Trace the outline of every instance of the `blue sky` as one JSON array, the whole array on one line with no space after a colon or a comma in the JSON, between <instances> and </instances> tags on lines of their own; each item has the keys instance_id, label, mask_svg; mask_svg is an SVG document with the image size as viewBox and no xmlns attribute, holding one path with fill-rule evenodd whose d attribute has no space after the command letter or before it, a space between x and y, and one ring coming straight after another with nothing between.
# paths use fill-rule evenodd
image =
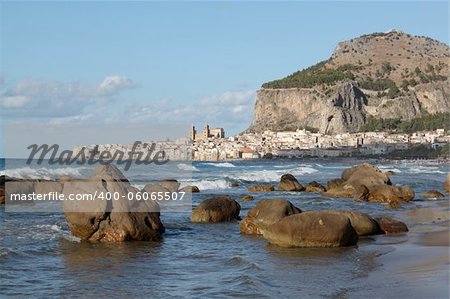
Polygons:
<instances>
[{"instance_id":1,"label":"blue sky","mask_svg":"<svg viewBox=\"0 0 450 299\"><path fill-rule=\"evenodd\" d=\"M284 76L329 57L338 42L373 32L383 32L395 28L416 35L426 35L449 44L448 19L449 10L447 2L265 2L124 2L1 2L1 34L0 115L3 122L78 123L193 123L200 127L207 123L225 128L228 134L235 134L247 128L251 121L256 90L265 82Z\"/></svg>"}]
</instances>

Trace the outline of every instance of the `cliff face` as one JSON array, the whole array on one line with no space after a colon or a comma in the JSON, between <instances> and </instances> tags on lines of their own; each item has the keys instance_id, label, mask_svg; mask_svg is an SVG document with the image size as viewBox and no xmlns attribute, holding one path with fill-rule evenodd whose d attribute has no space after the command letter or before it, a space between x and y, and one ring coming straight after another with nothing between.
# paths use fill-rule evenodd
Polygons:
<instances>
[{"instance_id":1,"label":"cliff face","mask_svg":"<svg viewBox=\"0 0 450 299\"><path fill-rule=\"evenodd\" d=\"M278 131L307 127L317 128L320 132L337 133L358 131L370 116L377 118L399 118L408 120L427 113L450 112L450 90L448 76L449 46L425 37L415 37L399 32L390 33L368 35L339 44L330 59L311 68L291 75L285 78L266 83L257 93L253 122L248 131L259 132L268 129Z\"/></svg>"}]
</instances>

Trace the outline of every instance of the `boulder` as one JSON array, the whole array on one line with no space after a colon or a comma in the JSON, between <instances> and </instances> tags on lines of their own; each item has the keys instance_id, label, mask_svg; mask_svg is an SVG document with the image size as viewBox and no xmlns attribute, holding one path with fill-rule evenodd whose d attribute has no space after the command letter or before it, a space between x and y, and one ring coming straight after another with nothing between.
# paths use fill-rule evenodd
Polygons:
<instances>
[{"instance_id":1,"label":"boulder","mask_svg":"<svg viewBox=\"0 0 450 299\"><path fill-rule=\"evenodd\" d=\"M111 164L107 165L99 165L93 170L92 175L89 179L64 181L63 193L68 197L69 194L76 194L93 195L97 192L98 197L94 200L82 201L64 201L64 212L68 225L74 236L90 241L113 242L119 242L135 240L144 241L152 241L161 240L165 229L160 220L159 205L153 201L129 201L127 198L127 192L139 192L136 188L132 187L125 177L116 166ZM103 200L98 195L102 193L125 195L117 200Z\"/></svg>"},{"instance_id":2,"label":"boulder","mask_svg":"<svg viewBox=\"0 0 450 299\"><path fill-rule=\"evenodd\" d=\"M378 224L381 231L386 234L397 234L404 233L408 232L408 229L405 223L396 220L391 217L387 216L382 216L384 217L375 218L375 220Z\"/></svg>"},{"instance_id":3,"label":"boulder","mask_svg":"<svg viewBox=\"0 0 450 299\"><path fill-rule=\"evenodd\" d=\"M254 186L250 186L246 189L251 192L268 192L275 191L275 189L273 185L252 185Z\"/></svg>"},{"instance_id":4,"label":"boulder","mask_svg":"<svg viewBox=\"0 0 450 299\"><path fill-rule=\"evenodd\" d=\"M391 174L389 172L385 173L372 165L367 163L365 163L349 168L343 171L341 176L342 184L330 183L329 181L329 188L325 195L339 197L352 197L357 200L365 200L379 202L404 201L409 201L413 199L415 195L411 188L404 186L393 186L389 178Z\"/></svg>"},{"instance_id":5,"label":"boulder","mask_svg":"<svg viewBox=\"0 0 450 299\"><path fill-rule=\"evenodd\" d=\"M279 183L278 186L278 190L281 191L302 191L305 189L304 188L293 175L289 174L284 174L281 178Z\"/></svg>"},{"instance_id":6,"label":"boulder","mask_svg":"<svg viewBox=\"0 0 450 299\"><path fill-rule=\"evenodd\" d=\"M446 196L442 193L436 190L432 190L425 192L420 195L421 197L426 198L439 198L444 197Z\"/></svg>"},{"instance_id":7,"label":"boulder","mask_svg":"<svg viewBox=\"0 0 450 299\"><path fill-rule=\"evenodd\" d=\"M305 212L285 217L262 232L263 236L271 243L283 247L332 247L351 246L356 244L358 239L358 235L347 216L331 213L319 211L312 211L310 212Z\"/></svg>"},{"instance_id":8,"label":"boulder","mask_svg":"<svg viewBox=\"0 0 450 299\"><path fill-rule=\"evenodd\" d=\"M369 197L368 195L368 200L374 202L381 202L402 201L409 202L414 198L415 194L413 190L409 187L403 186L379 185L370 190Z\"/></svg>"},{"instance_id":9,"label":"boulder","mask_svg":"<svg viewBox=\"0 0 450 299\"><path fill-rule=\"evenodd\" d=\"M194 222L228 222L233 221L238 219L241 207L240 207L239 203L234 200L229 196L222 195L207 199L198 205L193 211L191 220Z\"/></svg>"},{"instance_id":10,"label":"boulder","mask_svg":"<svg viewBox=\"0 0 450 299\"><path fill-rule=\"evenodd\" d=\"M187 185L189 186L186 186L179 190L182 192L191 193L196 193L200 192L199 188L197 186L191 185Z\"/></svg>"},{"instance_id":11,"label":"boulder","mask_svg":"<svg viewBox=\"0 0 450 299\"><path fill-rule=\"evenodd\" d=\"M162 193L170 192L169 189L166 188L158 183L153 183L155 184L146 184L142 190L140 191L145 192L146 192L150 194L153 193L163 192Z\"/></svg>"},{"instance_id":12,"label":"boulder","mask_svg":"<svg viewBox=\"0 0 450 299\"><path fill-rule=\"evenodd\" d=\"M240 223L240 232L244 234L262 234L262 231L271 225L277 222L283 218L290 215L301 213L301 210L296 207L290 202L284 199L272 199L270 200L262 200L257 203L255 207L250 210Z\"/></svg>"},{"instance_id":13,"label":"boulder","mask_svg":"<svg viewBox=\"0 0 450 299\"><path fill-rule=\"evenodd\" d=\"M251 201L255 198L251 195L247 195L249 194L241 196L241 199L244 201Z\"/></svg>"},{"instance_id":14,"label":"boulder","mask_svg":"<svg viewBox=\"0 0 450 299\"><path fill-rule=\"evenodd\" d=\"M377 222L370 216L368 214L356 211L338 210L325 210L322 212L326 212L330 214L342 215L348 217L353 227L359 236L364 236L373 235L381 233Z\"/></svg>"},{"instance_id":15,"label":"boulder","mask_svg":"<svg viewBox=\"0 0 450 299\"><path fill-rule=\"evenodd\" d=\"M450 193L450 172L447 176L447 177L443 185L445 191L449 193Z\"/></svg>"},{"instance_id":16,"label":"boulder","mask_svg":"<svg viewBox=\"0 0 450 299\"><path fill-rule=\"evenodd\" d=\"M35 192L34 185L34 180L24 179L19 179L7 177L5 177L4 180L4 193L5 201L10 200L12 200L11 203L15 203L22 204L26 202L16 202L14 199L13 201L10 195L14 194L17 195L26 195L31 194Z\"/></svg>"},{"instance_id":17,"label":"boulder","mask_svg":"<svg viewBox=\"0 0 450 299\"><path fill-rule=\"evenodd\" d=\"M307 192L314 192L319 193L326 192L326 188L322 185L316 182L317 181L312 181L306 185L305 190Z\"/></svg>"},{"instance_id":18,"label":"boulder","mask_svg":"<svg viewBox=\"0 0 450 299\"><path fill-rule=\"evenodd\" d=\"M333 179L327 182L327 190L333 189L339 187L344 184L345 181L342 179L340 178L336 178L338 179Z\"/></svg>"},{"instance_id":19,"label":"boulder","mask_svg":"<svg viewBox=\"0 0 450 299\"><path fill-rule=\"evenodd\" d=\"M178 192L180 184L177 180L173 179L167 179L159 182L159 184L171 192L174 193Z\"/></svg>"}]
</instances>

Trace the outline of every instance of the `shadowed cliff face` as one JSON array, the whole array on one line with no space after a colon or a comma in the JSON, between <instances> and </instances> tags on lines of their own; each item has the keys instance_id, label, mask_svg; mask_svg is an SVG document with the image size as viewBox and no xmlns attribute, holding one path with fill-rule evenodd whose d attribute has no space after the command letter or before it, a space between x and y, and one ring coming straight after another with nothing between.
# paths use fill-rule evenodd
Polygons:
<instances>
[{"instance_id":1,"label":"shadowed cliff face","mask_svg":"<svg viewBox=\"0 0 450 299\"><path fill-rule=\"evenodd\" d=\"M340 43L330 59L315 66L308 70L295 73L285 78L267 83L257 93L253 121L247 132L261 132L268 129L275 131L292 130L307 127L317 128L321 133L333 133L356 132L365 124L369 116L377 118L400 118L409 120L427 113L450 112L450 90L448 76L449 71L448 64L450 50L448 46L437 41L424 37L415 37L399 32L363 36L359 38ZM354 78L341 80L339 76ZM337 73L328 73L331 69ZM314 76L319 78L314 82ZM331 80L329 75L335 76Z\"/></svg>"}]
</instances>

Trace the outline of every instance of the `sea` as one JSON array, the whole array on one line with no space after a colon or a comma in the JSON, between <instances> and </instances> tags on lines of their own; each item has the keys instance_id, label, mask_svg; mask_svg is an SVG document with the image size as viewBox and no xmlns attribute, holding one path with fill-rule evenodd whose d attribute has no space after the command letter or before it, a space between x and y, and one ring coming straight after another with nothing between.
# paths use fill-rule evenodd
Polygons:
<instances>
[{"instance_id":1,"label":"sea","mask_svg":"<svg viewBox=\"0 0 450 299\"><path fill-rule=\"evenodd\" d=\"M224 223L190 223L190 211L161 213L161 219L166 229L162 242L131 242L116 244L93 243L82 241L72 235L62 213L7 213L3 204L0 208L0 297L71 297L76 298L99 297L191 298L360 298L362 294L371 298L386 298L394 292L414 298L420 296L419 286L427 281L408 281L390 272L385 277L375 279L372 274L386 266L378 259L397 250L399 244L408 242L408 235L390 236L374 236L361 238L356 247L327 249L282 248L268 244L262 237L239 234L239 221ZM189 172L189 178L182 180L182 185L197 185L202 192L193 194L193 206L214 195L228 194L241 204L241 218L261 199L286 198L303 211L329 209L358 210L374 216L390 215L405 222L405 212L435 205L443 200L421 198L420 193L433 189L442 190L442 184L449 171L449 164L433 161L405 161L359 160L349 159L270 160L176 163L177 173ZM252 193L254 200L245 202L240 197L248 193L247 186L257 184L276 184L284 173L291 173L304 185L313 180L325 185L329 179L339 178L343 169L368 161L383 170L396 173L390 178L394 184L409 185L415 190L416 197L412 202L403 204L400 209L390 209L383 203L357 202L351 199L327 197L317 193L289 192ZM9 169L5 170L5 161L0 159L0 173L19 178L44 179L56 179L61 176L88 177L93 166L66 167L62 166L43 167L38 165L23 166L23 161L6 161ZM135 165L124 173L136 187L143 187L147 172L146 165ZM436 280L432 275L425 279Z\"/></svg>"}]
</instances>

